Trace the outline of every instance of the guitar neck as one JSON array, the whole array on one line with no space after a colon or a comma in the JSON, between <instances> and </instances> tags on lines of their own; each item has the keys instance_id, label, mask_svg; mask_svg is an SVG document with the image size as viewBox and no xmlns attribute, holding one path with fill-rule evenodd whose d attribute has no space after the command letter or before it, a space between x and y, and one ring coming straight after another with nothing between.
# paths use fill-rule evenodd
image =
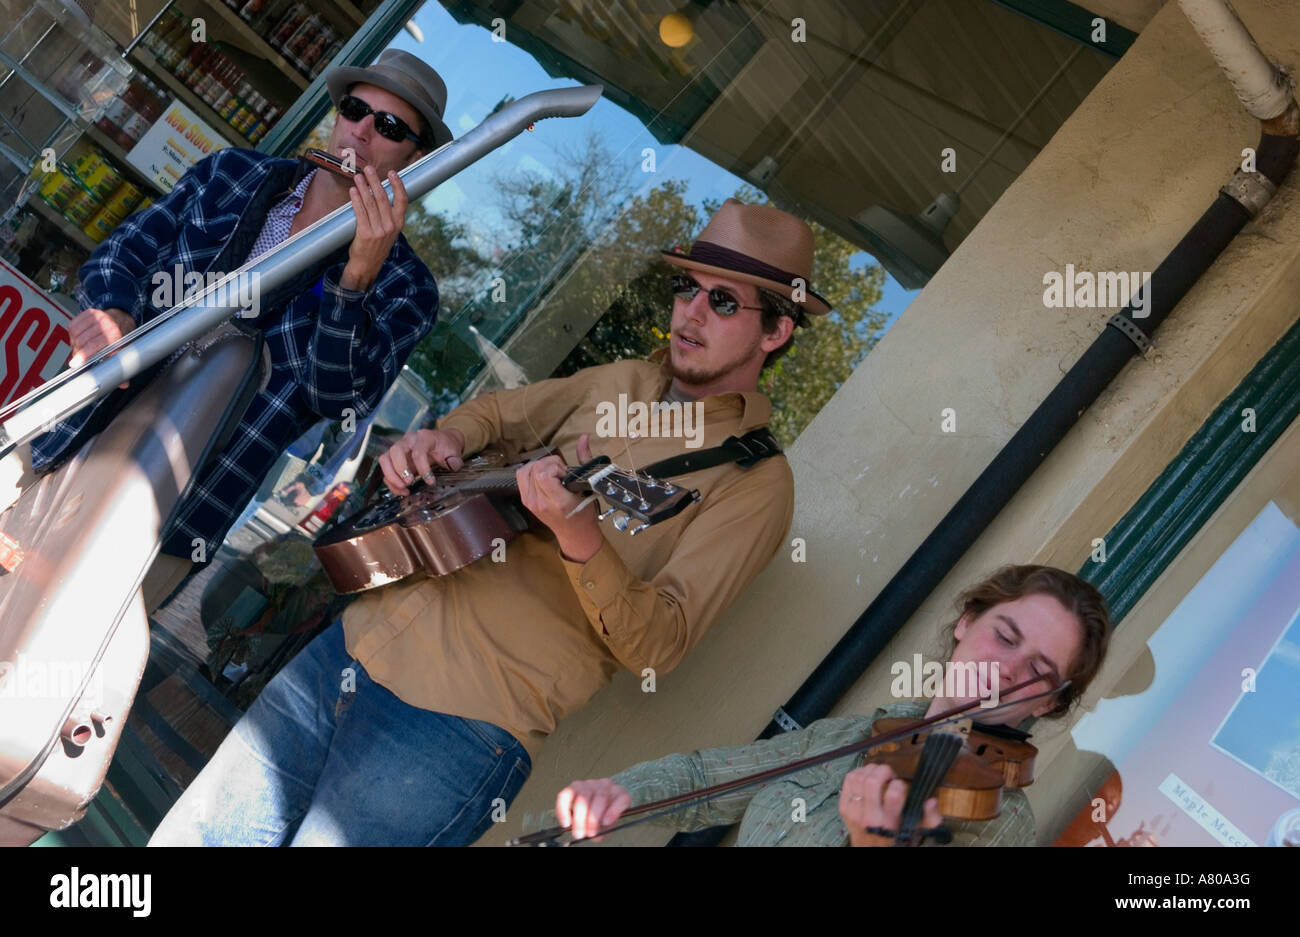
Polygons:
<instances>
[{"instance_id":1,"label":"guitar neck","mask_svg":"<svg viewBox=\"0 0 1300 937\"><path fill-rule=\"evenodd\" d=\"M444 483L452 485L459 491L467 493L480 493L510 496L518 494L518 486L514 469L490 469L460 480L448 474L439 479ZM586 478L575 477L564 486L576 493L583 493L590 487ZM577 471L576 467L568 466L568 472L571 476Z\"/></svg>"}]
</instances>

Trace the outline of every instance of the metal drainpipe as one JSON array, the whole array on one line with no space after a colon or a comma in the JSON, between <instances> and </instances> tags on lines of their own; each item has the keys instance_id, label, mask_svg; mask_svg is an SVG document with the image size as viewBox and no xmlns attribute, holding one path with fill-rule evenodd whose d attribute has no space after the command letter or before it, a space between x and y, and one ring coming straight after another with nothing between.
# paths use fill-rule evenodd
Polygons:
<instances>
[{"instance_id":1,"label":"metal drainpipe","mask_svg":"<svg viewBox=\"0 0 1300 937\"><path fill-rule=\"evenodd\" d=\"M803 727L826 715L913 614L1091 404L1137 352L1145 353L1155 330L1222 251L1269 200L1292 167L1300 150L1300 114L1287 75L1264 57L1231 7L1223 0L1179 0L1184 12L1226 73L1245 108L1261 121L1261 138L1256 150L1256 172L1238 170L1207 210L1154 271L1146 289L1151 302L1149 316L1134 320L1132 303L1110 319L1109 324L856 621L761 734L760 739ZM729 828L717 827L692 834L677 834L669 846L714 846Z\"/></svg>"}]
</instances>

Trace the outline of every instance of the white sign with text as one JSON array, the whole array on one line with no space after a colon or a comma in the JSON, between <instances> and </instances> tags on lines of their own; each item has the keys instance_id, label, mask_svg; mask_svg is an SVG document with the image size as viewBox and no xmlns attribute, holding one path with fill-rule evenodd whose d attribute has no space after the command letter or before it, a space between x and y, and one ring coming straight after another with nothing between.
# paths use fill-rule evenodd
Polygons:
<instances>
[{"instance_id":1,"label":"white sign with text","mask_svg":"<svg viewBox=\"0 0 1300 937\"><path fill-rule=\"evenodd\" d=\"M227 145L221 135L186 106L173 100L162 115L149 129L127 155L129 162L168 192L186 171L202 159Z\"/></svg>"},{"instance_id":2,"label":"white sign with text","mask_svg":"<svg viewBox=\"0 0 1300 937\"><path fill-rule=\"evenodd\" d=\"M1171 772L1160 785L1159 790L1222 844L1228 846L1257 846L1254 842L1177 776Z\"/></svg>"}]
</instances>

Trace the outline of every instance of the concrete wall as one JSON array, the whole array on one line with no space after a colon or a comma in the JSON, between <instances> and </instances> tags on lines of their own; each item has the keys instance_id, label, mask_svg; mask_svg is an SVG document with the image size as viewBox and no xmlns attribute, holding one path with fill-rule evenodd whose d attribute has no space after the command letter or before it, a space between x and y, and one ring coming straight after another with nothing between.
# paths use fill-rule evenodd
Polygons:
<instances>
[{"instance_id":1,"label":"concrete wall","mask_svg":"<svg viewBox=\"0 0 1300 937\"><path fill-rule=\"evenodd\" d=\"M483 840L492 844L517 831L524 813L545 810L569 779L609 775L634 762L676 751L746 741L761 729L1101 329L1113 310L1047 309L1042 303L1043 274L1071 263L1081 270L1152 270L1202 212L1259 135L1174 2L1157 12L1138 40L991 211L790 450L798 494L792 536L807 540L806 564L781 555L677 672L659 677L658 692L647 696L627 673L562 728L543 750L508 822ZM1207 414L1293 321L1300 276L1300 216L1294 179L1230 247L1158 332L1156 353L1128 366L840 704L839 712L864 711L888 699L888 665L917 651L931 653L958 591L1003 562L1047 562L1073 570L1187 440ZM1290 5L1261 0L1237 0L1235 7L1275 60L1300 62L1300 19ZM1063 799L1044 784L1029 789L1044 831L1053 828ZM1040 775L1049 773L1062 730L1040 734ZM1109 662L1101 687L1129 669L1137 649L1126 648ZM664 842L669 834L637 830L620 842ZM956 409L957 432L940 432L943 409Z\"/></svg>"}]
</instances>

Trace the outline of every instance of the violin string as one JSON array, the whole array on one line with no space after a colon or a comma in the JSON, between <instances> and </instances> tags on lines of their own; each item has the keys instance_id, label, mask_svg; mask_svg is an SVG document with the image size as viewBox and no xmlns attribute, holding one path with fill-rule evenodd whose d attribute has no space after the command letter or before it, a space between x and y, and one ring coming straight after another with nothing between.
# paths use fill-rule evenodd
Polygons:
<instances>
[{"instance_id":1,"label":"violin string","mask_svg":"<svg viewBox=\"0 0 1300 937\"><path fill-rule=\"evenodd\" d=\"M937 730L956 719L936 723L931 734L927 738L920 761L922 768L910 787L900 822L899 841L909 842L923 817L924 802L941 783L955 759L961 745L959 738ZM1072 682L1067 680L1059 685L1031 696L1001 704L986 710L990 713L1059 692ZM941 739L956 743L939 758L930 759L928 763L935 767L937 774L925 768L931 743Z\"/></svg>"},{"instance_id":2,"label":"violin string","mask_svg":"<svg viewBox=\"0 0 1300 937\"><path fill-rule=\"evenodd\" d=\"M947 733L932 733L926 739L919 761L918 771L909 788L900 824L899 837L901 841L910 841L923 816L924 804L942 781L951 767L963 743L961 736Z\"/></svg>"},{"instance_id":3,"label":"violin string","mask_svg":"<svg viewBox=\"0 0 1300 937\"><path fill-rule=\"evenodd\" d=\"M987 715L1018 705L1060 692L1072 684L1072 680L1066 679L1058 685L1030 696L999 704L982 711ZM943 723L936 723L939 725L954 722L955 720L947 720ZM1029 685L1038 680L1034 680L1022 685ZM1046 675L1039 679L1046 679Z\"/></svg>"}]
</instances>

